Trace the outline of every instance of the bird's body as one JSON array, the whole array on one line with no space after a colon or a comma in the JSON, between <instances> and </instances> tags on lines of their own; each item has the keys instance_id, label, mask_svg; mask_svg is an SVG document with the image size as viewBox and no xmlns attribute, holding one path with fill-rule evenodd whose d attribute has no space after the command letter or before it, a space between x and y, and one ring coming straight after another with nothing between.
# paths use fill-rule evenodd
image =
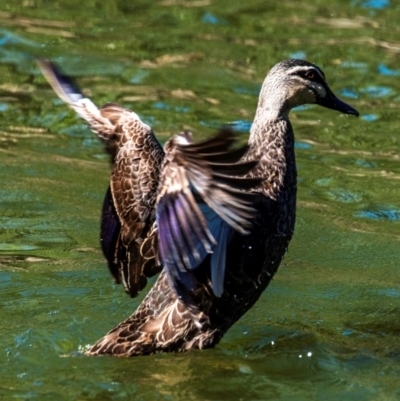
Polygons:
<instances>
[{"instance_id":1,"label":"bird's body","mask_svg":"<svg viewBox=\"0 0 400 401\"><path fill-rule=\"evenodd\" d=\"M305 61L287 60L276 65L265 78L247 148L231 150L233 138L229 131L223 131L214 139L193 145L187 133L172 138L162 150L151 130L137 115L110 103L99 110L89 100L82 97L78 91L47 62L39 63L47 78L60 97L79 113L104 142L112 160L113 168L110 186L104 203L101 234L103 250L116 281L123 282L128 293L133 296L146 285L146 278L162 271L156 283L133 314L102 338L87 353L91 355L106 354L120 356L128 356L211 347L218 343L228 329L253 306L276 273L293 235L296 209L296 172L293 130L289 120L289 109L302 104L314 103L346 113L359 115L357 111L336 98L330 90L321 69Z\"/></svg>"},{"instance_id":2,"label":"bird's body","mask_svg":"<svg viewBox=\"0 0 400 401\"><path fill-rule=\"evenodd\" d=\"M254 305L275 274L287 249L293 233L295 221L296 179L296 169L294 161L294 140L292 130L285 131L284 138L279 139L285 144L283 149L284 161L288 164L286 169L278 169L283 174L272 178L282 182L278 196L274 199L261 194L257 196L256 207L257 212L249 235L232 232L227 250L226 269L223 294L219 297L214 295L210 286L209 259L204 260L203 265L195 271L198 287L192 296L199 310L195 311L188 310L183 302L179 301L175 291L170 285L166 272L162 272L158 279L133 315L120 324L92 347L89 353L94 354L128 355L145 354L166 351L181 351L194 348L208 348L217 344L229 328L248 310ZM256 170L251 173L257 176L263 173Z\"/></svg>"}]
</instances>

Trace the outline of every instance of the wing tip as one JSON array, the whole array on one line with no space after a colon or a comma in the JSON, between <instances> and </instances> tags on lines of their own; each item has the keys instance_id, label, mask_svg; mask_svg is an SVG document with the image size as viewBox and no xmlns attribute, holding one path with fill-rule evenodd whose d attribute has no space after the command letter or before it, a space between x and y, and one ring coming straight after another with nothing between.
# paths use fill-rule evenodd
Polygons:
<instances>
[{"instance_id":1,"label":"wing tip","mask_svg":"<svg viewBox=\"0 0 400 401\"><path fill-rule=\"evenodd\" d=\"M36 58L36 61L43 75L56 93L62 100L68 104L73 104L85 97L83 95L76 85L72 78L67 76L63 74L59 68L53 62L48 59L44 58Z\"/></svg>"}]
</instances>

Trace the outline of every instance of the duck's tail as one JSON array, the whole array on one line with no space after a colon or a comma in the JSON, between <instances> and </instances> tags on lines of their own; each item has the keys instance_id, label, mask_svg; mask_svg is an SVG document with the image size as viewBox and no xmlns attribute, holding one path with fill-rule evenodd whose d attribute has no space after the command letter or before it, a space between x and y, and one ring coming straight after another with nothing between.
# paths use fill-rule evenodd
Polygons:
<instances>
[{"instance_id":1,"label":"duck's tail","mask_svg":"<svg viewBox=\"0 0 400 401\"><path fill-rule=\"evenodd\" d=\"M210 329L208 318L204 313L188 309L182 301L178 299L174 291L170 286L165 273L162 273L153 287L134 314L117 326L92 346L86 354L91 355L108 355L124 357L130 356L147 355L162 352L179 352L191 349L211 348L220 338L217 334L218 329Z\"/></svg>"}]
</instances>

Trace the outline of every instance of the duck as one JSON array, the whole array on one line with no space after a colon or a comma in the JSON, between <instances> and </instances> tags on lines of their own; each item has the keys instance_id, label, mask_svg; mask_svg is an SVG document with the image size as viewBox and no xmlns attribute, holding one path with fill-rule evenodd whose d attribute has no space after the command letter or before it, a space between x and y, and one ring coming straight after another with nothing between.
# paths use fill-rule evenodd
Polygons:
<instances>
[{"instance_id":1,"label":"duck","mask_svg":"<svg viewBox=\"0 0 400 401\"><path fill-rule=\"evenodd\" d=\"M100 230L101 247L111 273L117 283L122 283L127 293L134 298L145 287L149 278L158 274L157 280L134 312L89 348L86 355L106 355L123 357L211 348L218 344L230 327L254 305L274 277L289 246L295 227L297 178L293 130L289 117L292 108L307 104L315 104L345 114L359 116L357 110L337 97L330 88L321 68L305 60L289 59L277 63L268 73L262 85L254 119L246 146L238 147L236 135L229 126L221 128L215 136L201 142L194 142L191 133L186 131L177 134L162 147L150 126L143 122L135 112L110 102L99 108L79 91L75 83L49 60L38 60L39 67L56 94L83 118L103 143L111 161L111 179L103 202Z\"/></svg>"}]
</instances>

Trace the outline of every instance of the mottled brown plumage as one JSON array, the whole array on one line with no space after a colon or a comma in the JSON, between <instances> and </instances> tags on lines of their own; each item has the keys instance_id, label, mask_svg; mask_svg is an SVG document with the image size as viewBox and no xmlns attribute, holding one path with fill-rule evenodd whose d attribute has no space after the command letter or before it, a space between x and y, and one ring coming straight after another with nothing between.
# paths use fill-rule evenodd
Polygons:
<instances>
[{"instance_id":1,"label":"mottled brown plumage","mask_svg":"<svg viewBox=\"0 0 400 401\"><path fill-rule=\"evenodd\" d=\"M223 130L213 139L194 145L188 132L177 135L166 144L163 151L150 128L134 113L111 103L98 110L90 100L83 97L68 78L64 77L47 61L39 62L43 72L58 95L83 117L104 143L113 163L111 182L103 206L101 235L103 250L112 273L118 282L123 281L127 291L133 296L145 286L146 278L162 270L156 282L136 311L99 341L88 352L89 356L103 354L126 356L211 347L217 344L229 327L253 305L272 279L286 251L294 230L296 202L296 173L293 130L288 117L291 108L306 103L314 103L349 114L359 115L357 111L341 101L330 90L320 69L311 63L299 60L286 60L276 65L265 78L247 148L232 150L234 135L228 130Z\"/></svg>"}]
</instances>

